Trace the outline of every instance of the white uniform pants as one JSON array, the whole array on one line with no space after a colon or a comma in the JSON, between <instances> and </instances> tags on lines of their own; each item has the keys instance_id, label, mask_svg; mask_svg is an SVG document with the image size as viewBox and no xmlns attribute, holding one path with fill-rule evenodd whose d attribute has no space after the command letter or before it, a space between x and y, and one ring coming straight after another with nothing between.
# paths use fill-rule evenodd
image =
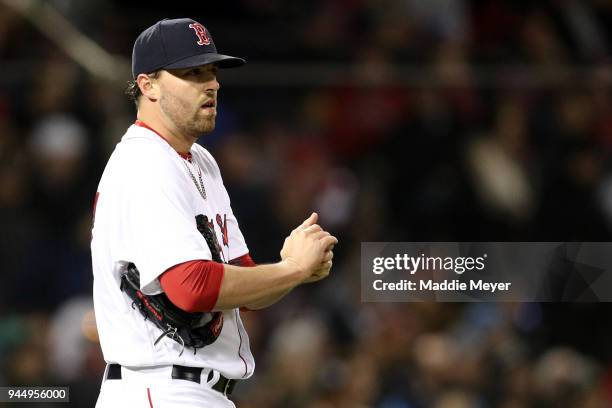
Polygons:
<instances>
[{"instance_id":1,"label":"white uniform pants","mask_svg":"<svg viewBox=\"0 0 612 408\"><path fill-rule=\"evenodd\" d=\"M200 384L188 380L172 379L171 375L172 367L168 366L149 368L121 368L122 379L106 379L108 365L104 375L99 397L95 408L193 408L212 407L235 408L234 403L221 393L211 388L219 378L218 373L214 374L209 384L207 380L209 369L203 369Z\"/></svg>"}]
</instances>

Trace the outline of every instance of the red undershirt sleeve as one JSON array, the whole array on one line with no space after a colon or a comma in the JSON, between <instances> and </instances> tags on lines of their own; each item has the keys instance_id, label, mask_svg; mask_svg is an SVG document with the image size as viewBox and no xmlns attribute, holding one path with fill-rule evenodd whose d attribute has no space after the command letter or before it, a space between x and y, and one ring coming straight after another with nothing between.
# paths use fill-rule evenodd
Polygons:
<instances>
[{"instance_id":1,"label":"red undershirt sleeve","mask_svg":"<svg viewBox=\"0 0 612 408\"><path fill-rule=\"evenodd\" d=\"M256 264L252 259L249 253L246 254L241 256L237 258L230 260L229 264L236 266L248 267L252 267L256 266Z\"/></svg>"},{"instance_id":2,"label":"red undershirt sleeve","mask_svg":"<svg viewBox=\"0 0 612 408\"><path fill-rule=\"evenodd\" d=\"M201 260L195 260L176 265L165 271L160 277L161 286L164 291L172 303L181 309L188 312L208 312L213 310L218 298L224 273L224 268L223 264L211 261Z\"/></svg>"}]
</instances>

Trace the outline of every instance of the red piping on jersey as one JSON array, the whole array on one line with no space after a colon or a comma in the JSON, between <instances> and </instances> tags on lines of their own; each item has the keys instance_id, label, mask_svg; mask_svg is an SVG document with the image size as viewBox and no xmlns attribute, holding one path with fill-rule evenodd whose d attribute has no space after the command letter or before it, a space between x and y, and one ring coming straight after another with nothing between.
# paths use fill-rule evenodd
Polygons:
<instances>
[{"instance_id":1,"label":"red piping on jersey","mask_svg":"<svg viewBox=\"0 0 612 408\"><path fill-rule=\"evenodd\" d=\"M230 261L229 263L236 266L247 267L252 267L257 266L255 262L251 258L249 252L243 255ZM236 316L236 322L240 343L239 342L238 354L244 364L245 368L245 372L244 376L246 376L248 372L248 366L245 360L241 354L242 341L242 337L238 325L238 312L235 312ZM252 310L244 306L240 308L240 311L248 311Z\"/></svg>"},{"instance_id":2,"label":"red piping on jersey","mask_svg":"<svg viewBox=\"0 0 612 408\"><path fill-rule=\"evenodd\" d=\"M150 388L147 388L147 393L148 399L150 406L150 408L154 408L153 407L150 391Z\"/></svg>"},{"instance_id":3,"label":"red piping on jersey","mask_svg":"<svg viewBox=\"0 0 612 408\"><path fill-rule=\"evenodd\" d=\"M245 378L248 372L248 366L246 361L241 354L242 340L242 338L238 324L239 316L238 311L235 310L235 316L236 326L239 337L239 341L238 356L240 357L244 364L245 368L245 372L243 376Z\"/></svg>"},{"instance_id":4,"label":"red piping on jersey","mask_svg":"<svg viewBox=\"0 0 612 408\"><path fill-rule=\"evenodd\" d=\"M208 312L213 310L217 302L219 295L224 274L224 268L223 264L211 261L203 260L195 260L179 264L165 271L160 277L161 286L168 297L177 307L188 312Z\"/></svg>"},{"instance_id":5,"label":"red piping on jersey","mask_svg":"<svg viewBox=\"0 0 612 408\"><path fill-rule=\"evenodd\" d=\"M161 138L167 143L170 145L169 141L167 139L154 129L148 125L144 122L139 120L137 120L133 123L137 126L145 128L152 131L153 132ZM191 162L192 158L192 156L191 152L184 153L178 152L177 152L182 158Z\"/></svg>"}]
</instances>

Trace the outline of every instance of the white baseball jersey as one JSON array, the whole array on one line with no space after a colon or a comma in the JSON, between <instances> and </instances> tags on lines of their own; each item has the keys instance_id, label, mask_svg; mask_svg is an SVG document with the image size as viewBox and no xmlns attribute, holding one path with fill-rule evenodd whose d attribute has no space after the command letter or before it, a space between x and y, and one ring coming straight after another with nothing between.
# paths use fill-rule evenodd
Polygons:
<instances>
[{"instance_id":1,"label":"white baseball jersey","mask_svg":"<svg viewBox=\"0 0 612 408\"><path fill-rule=\"evenodd\" d=\"M249 253L231 206L217 163L207 150L195 143L192 148L192 164L183 158L163 139L153 131L135 124L130 127L110 157L99 184L96 202L91 246L94 278L94 306L102 350L106 362L132 367L145 367L174 364L195 367L205 367L217 370L228 378L242 379L250 377L254 370L254 360L250 350L248 337L237 309L223 312L223 329L214 343L198 350L186 349L180 357L181 345L166 336L156 345L152 344L162 332L152 323L145 320L138 310L133 309L129 297L120 290L120 276L128 263L133 262L140 271L141 290L147 294L156 294L162 291L158 278L168 268L190 260L211 260L211 253L205 240L196 227L196 215L205 215L212 223L225 262ZM199 181L198 170L200 169L206 196L204 200L196 185Z\"/></svg>"}]
</instances>

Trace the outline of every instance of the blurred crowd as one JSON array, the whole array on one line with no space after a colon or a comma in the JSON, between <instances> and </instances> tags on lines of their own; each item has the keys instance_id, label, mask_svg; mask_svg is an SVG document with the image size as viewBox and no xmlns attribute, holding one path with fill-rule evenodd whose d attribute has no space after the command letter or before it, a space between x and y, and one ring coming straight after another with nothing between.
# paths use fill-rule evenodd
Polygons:
<instances>
[{"instance_id":1,"label":"blurred crowd","mask_svg":"<svg viewBox=\"0 0 612 408\"><path fill-rule=\"evenodd\" d=\"M536 2L480 0L323 0L296 3L277 0L243 0L231 5L155 7L147 2L48 0L50 4L107 51L129 62L132 44L139 32L160 18L191 16L209 28L220 51L246 57L250 63L238 72L222 73L217 130L199 141L217 157L236 214L255 262L276 262L284 237L313 209L319 212L322 224L339 238L331 277L320 283L300 288L269 310L243 313L258 366L254 378L237 387L236 400L240 407L447 408L612 407L612 335L608 304L362 303L360 291L360 244L369 241L612 241L612 168L608 165L612 146L612 4L604 0L555 0ZM104 164L127 127L133 122L135 110L118 85L92 76L24 18L0 0L0 256L3 283L0 287L0 385L70 385L72 406L93 407L105 365L99 349L91 300L92 278L89 249L92 202ZM292 78L292 67L312 67L305 78Z\"/></svg>"}]
</instances>

